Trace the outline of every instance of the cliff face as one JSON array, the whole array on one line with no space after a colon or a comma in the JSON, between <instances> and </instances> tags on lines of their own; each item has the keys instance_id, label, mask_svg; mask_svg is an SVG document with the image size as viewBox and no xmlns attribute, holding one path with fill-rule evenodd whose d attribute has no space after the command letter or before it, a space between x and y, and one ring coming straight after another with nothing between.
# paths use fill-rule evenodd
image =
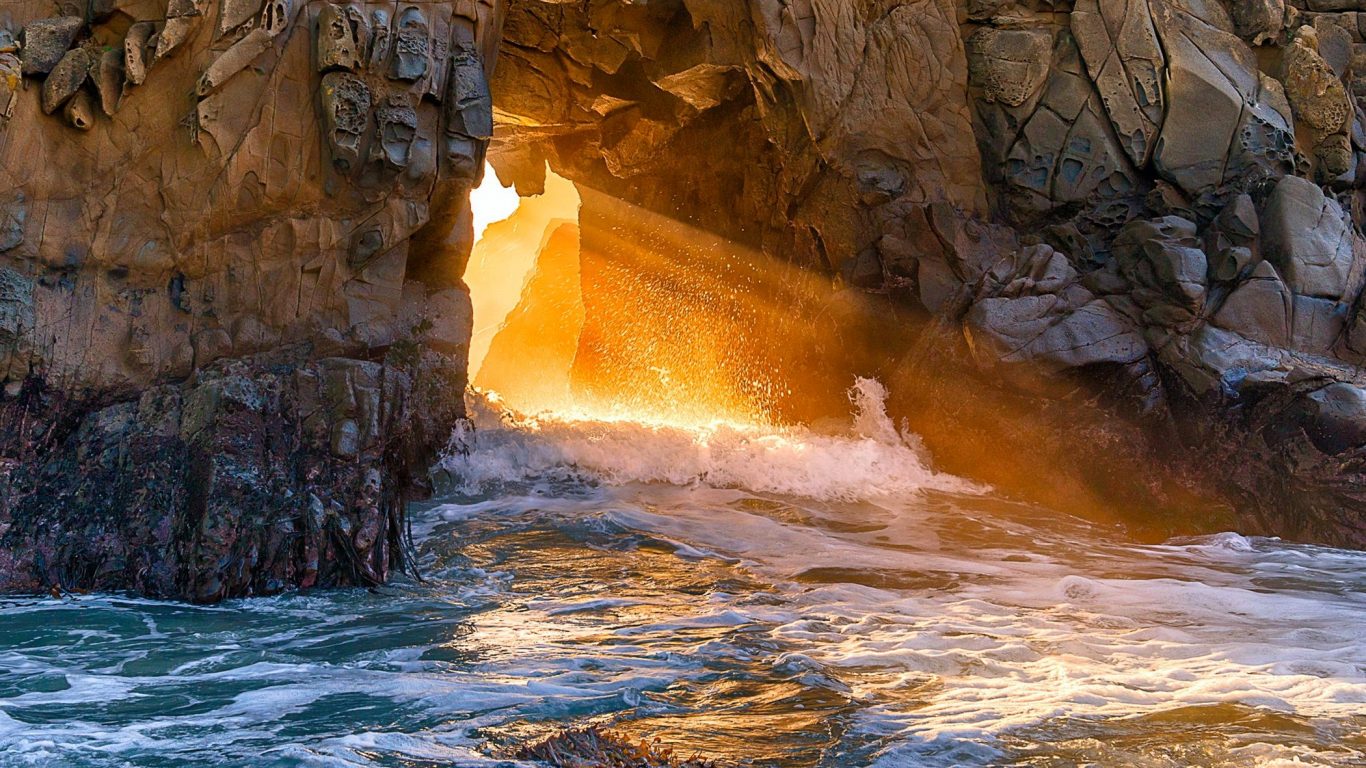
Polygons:
<instances>
[{"instance_id":1,"label":"cliff face","mask_svg":"<svg viewBox=\"0 0 1366 768\"><path fill-rule=\"evenodd\" d=\"M1097 1L782 0L559 3L519 0L511 3L494 91L499 129L492 158L500 174L534 191L541 161L582 184L831 275L833 290L851 286L886 299L887 312L918 315L923 337L886 371L902 410L951 469L977 475L1061 505L1086 490L1111 503L1177 512L1198 499L1228 502L1244 531L1366 547L1366 377L1366 324L1360 306L1366 259L1360 226L1366 166L1364 3L1170 0Z\"/></svg>"},{"instance_id":2,"label":"cliff face","mask_svg":"<svg viewBox=\"0 0 1366 768\"><path fill-rule=\"evenodd\" d=\"M316 0L18 0L0 8L0 419L0 589L135 588L156 595L208 600L311 584L378 583L402 558L401 501L425 483L425 464L461 414L470 321L469 296L458 279L471 243L467 192L477 179L492 126L484 62L492 60L499 22L497 7L484 0L336 5Z\"/></svg>"},{"instance_id":3,"label":"cliff face","mask_svg":"<svg viewBox=\"0 0 1366 768\"><path fill-rule=\"evenodd\" d=\"M312 0L18 0L0 10L0 590L132 587L151 594L212 600L299 585L375 583L403 561L402 499L424 490L426 463L461 414L471 312L461 277L471 244L468 198L497 123L494 165L525 192L537 191L543 164L608 197L588 195L587 222L612 218L591 201L614 198L684 221L828 278L831 291L854 291L920 340L882 351L881 374L946 466L1063 503L1083 492L1181 511L1192 494L1232 500L1244 530L1366 547L1366 323L1360 306L1366 246L1359 233L1366 168L1365 4L1336 0L1025 0L632 0L337 3ZM611 280L587 304L612 306Z\"/></svg>"}]
</instances>

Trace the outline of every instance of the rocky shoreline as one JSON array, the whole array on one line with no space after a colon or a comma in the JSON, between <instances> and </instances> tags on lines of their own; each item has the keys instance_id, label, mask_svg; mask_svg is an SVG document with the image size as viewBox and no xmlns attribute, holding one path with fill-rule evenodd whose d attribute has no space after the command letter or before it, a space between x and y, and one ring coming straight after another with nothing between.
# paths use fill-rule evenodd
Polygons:
<instances>
[{"instance_id":1,"label":"rocky shoreline","mask_svg":"<svg viewBox=\"0 0 1366 768\"><path fill-rule=\"evenodd\" d=\"M488 159L525 194L537 192L545 167L606 196L677 219L829 278L832 291L855 291L918 342L881 350L880 374L938 455L991 427L942 415L989 420L998 401L1015 409L985 455L950 460L953 472L996 461L1001 477L1046 487L1050 465L1016 424L1034 420L1056 434L1057 488L1091 488L1134 507L1208 496L1231 508L1240 531L1366 548L1366 237L1366 4L1348 0L769 0L354 2L296 0L17 0L0 14L0 591L115 588L202 601L303 586L378 583L402 563L402 501L422 492L427 464L461 414L471 317L462 276L473 238L468 196ZM972 368L919 393L916 375Z\"/></svg>"}]
</instances>

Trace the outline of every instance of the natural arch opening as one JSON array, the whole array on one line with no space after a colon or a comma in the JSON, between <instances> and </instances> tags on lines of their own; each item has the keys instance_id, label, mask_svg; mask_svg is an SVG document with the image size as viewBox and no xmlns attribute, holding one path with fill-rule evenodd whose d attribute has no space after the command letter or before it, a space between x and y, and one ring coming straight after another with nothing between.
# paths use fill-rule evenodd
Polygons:
<instances>
[{"instance_id":1,"label":"natural arch opening","mask_svg":"<svg viewBox=\"0 0 1366 768\"><path fill-rule=\"evenodd\" d=\"M570 232L532 235L559 258L563 296L514 310L506 347L472 375L474 385L496 389L541 388L535 396L608 415L693 422L717 419L815 424L829 419L849 424L848 390L858 376L879 379L890 391L888 410L924 439L939 467L1090 518L1154 521L1154 539L1188 529L1188 495L1181 485L1149 480L1153 457L1124 449L1100 464L1090 459L1098 439L1130 446L1130 428L1084 398L1073 375L1038 379L1017 368L1000 374L979 369L957 324L990 268L1017 272L1028 256L1013 231L992 222L972 122L946 87L921 87L953 52L937 50L934 38L956 39L956 21L938 10L909 10L813 34L793 7L761 20L748 18L743 4L690 0L643 3L510 2L492 87L495 130L488 158L497 175L531 200L560 176L571 180L581 195L576 248ZM822 59L822 45L861 50L863 68L897 73L878 88L841 69L854 62ZM584 325L573 342L577 319L557 323L538 313L579 311ZM554 337L559 351L545 358L531 352ZM487 289L473 273L467 278L476 302ZM1018 391L998 386L1004 374L1023 380ZM555 283L531 279L525 288Z\"/></svg>"},{"instance_id":2,"label":"natural arch opening","mask_svg":"<svg viewBox=\"0 0 1366 768\"><path fill-rule=\"evenodd\" d=\"M523 197L514 211L484 228L474 248L466 276L475 308L470 374L472 384L521 412L557 411L658 422L696 424L721 420L746 423L776 423L845 416L848 408L845 392L857 374L875 375L879 360L871 327L878 316L864 294L842 290L830 278L775 259L746 246L570 181L547 169L542 193ZM476 223L508 211L508 192L491 172L471 198Z\"/></svg>"}]
</instances>

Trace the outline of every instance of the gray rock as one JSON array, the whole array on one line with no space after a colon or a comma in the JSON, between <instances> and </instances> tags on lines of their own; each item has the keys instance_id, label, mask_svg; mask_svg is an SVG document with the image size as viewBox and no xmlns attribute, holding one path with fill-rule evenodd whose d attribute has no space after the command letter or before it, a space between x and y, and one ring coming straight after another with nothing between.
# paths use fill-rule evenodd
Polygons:
<instances>
[{"instance_id":1,"label":"gray rock","mask_svg":"<svg viewBox=\"0 0 1366 768\"><path fill-rule=\"evenodd\" d=\"M1148 311L1150 319L1159 324L1186 322L1202 312L1207 291L1208 264L1193 222L1173 216L1149 221L1140 220L1129 223L1122 229L1112 245L1114 256L1122 272L1134 287L1133 298Z\"/></svg>"},{"instance_id":2,"label":"gray rock","mask_svg":"<svg viewBox=\"0 0 1366 768\"><path fill-rule=\"evenodd\" d=\"M1288 354L1281 350L1248 339L1236 333L1210 325L1203 325L1189 336L1178 336L1171 342L1159 348L1159 358L1178 375L1197 396L1218 391L1227 396L1236 396L1247 382L1285 382L1288 374Z\"/></svg>"},{"instance_id":3,"label":"gray rock","mask_svg":"<svg viewBox=\"0 0 1366 768\"><path fill-rule=\"evenodd\" d=\"M1289 346L1298 351L1328 357L1333 356L1333 351L1345 332L1348 307L1333 300L1298 295L1293 298L1293 317L1292 340Z\"/></svg>"},{"instance_id":4,"label":"gray rock","mask_svg":"<svg viewBox=\"0 0 1366 768\"><path fill-rule=\"evenodd\" d=\"M362 137L370 123L373 97L369 88L361 78L346 72L330 72L323 77L321 94L325 133L331 153L333 165L339 172L346 174L359 166Z\"/></svg>"},{"instance_id":5,"label":"gray rock","mask_svg":"<svg viewBox=\"0 0 1366 768\"><path fill-rule=\"evenodd\" d=\"M416 6L409 6L400 13L397 21L398 27L394 35L389 75L391 79L412 82L422 79L427 73L429 68L430 31L429 24L421 9Z\"/></svg>"},{"instance_id":6,"label":"gray rock","mask_svg":"<svg viewBox=\"0 0 1366 768\"><path fill-rule=\"evenodd\" d=\"M1294 133L1289 108L1277 84L1259 73L1255 56L1240 39L1177 11L1163 25L1162 39L1168 60L1166 93L1170 99L1153 159L1156 170L1188 194L1198 195L1253 176L1281 176L1294 170Z\"/></svg>"},{"instance_id":7,"label":"gray rock","mask_svg":"<svg viewBox=\"0 0 1366 768\"><path fill-rule=\"evenodd\" d=\"M1129 364L1145 356L1148 348L1143 338L1128 320L1118 314L1103 300L1094 300L1075 310L1068 309L1067 302L1053 295L1036 295L1016 298L993 298L980 301L973 305L965 319L965 329L974 357L983 365L1031 363L1053 372L1102 363Z\"/></svg>"},{"instance_id":8,"label":"gray rock","mask_svg":"<svg viewBox=\"0 0 1366 768\"><path fill-rule=\"evenodd\" d=\"M1326 196L1318 185L1299 177L1285 177L1278 182L1265 204L1262 217L1263 229L1263 256L1274 263L1295 294L1337 300L1342 299L1354 258L1351 226L1339 204Z\"/></svg>"},{"instance_id":9,"label":"gray rock","mask_svg":"<svg viewBox=\"0 0 1366 768\"><path fill-rule=\"evenodd\" d=\"M71 16L38 20L30 23L23 28L21 40L23 46L20 54L23 74L28 75L44 75L52 71L63 58L84 26L83 18Z\"/></svg>"},{"instance_id":10,"label":"gray rock","mask_svg":"<svg viewBox=\"0 0 1366 768\"><path fill-rule=\"evenodd\" d=\"M1078 0L1071 15L1071 26L1092 79L1099 91L1106 110L1125 151L1136 166L1147 165L1162 124L1165 105L1165 93L1162 81L1166 60L1158 35L1157 27L1147 2L1136 0L1115 3L1104 0Z\"/></svg>"},{"instance_id":11,"label":"gray rock","mask_svg":"<svg viewBox=\"0 0 1366 768\"><path fill-rule=\"evenodd\" d=\"M1139 186L1137 175L1124 151L1116 142L1099 97L1088 79L1069 36L1064 35L1058 45L1058 58L1051 72L1039 104L1023 127L1005 160L1004 174L1014 202L1023 209L1043 212L1064 204L1131 196Z\"/></svg>"},{"instance_id":12,"label":"gray rock","mask_svg":"<svg viewBox=\"0 0 1366 768\"><path fill-rule=\"evenodd\" d=\"M1270 346L1283 347L1290 344L1294 297L1270 263L1261 261L1255 268L1250 278L1231 293L1212 320L1215 325L1237 333L1247 338Z\"/></svg>"},{"instance_id":13,"label":"gray rock","mask_svg":"<svg viewBox=\"0 0 1366 768\"><path fill-rule=\"evenodd\" d=\"M371 143L370 160L380 161L390 170L400 170L408 167L418 128L418 119L415 107L410 97L403 93L391 93L375 112L376 126L376 140Z\"/></svg>"},{"instance_id":14,"label":"gray rock","mask_svg":"<svg viewBox=\"0 0 1366 768\"><path fill-rule=\"evenodd\" d=\"M1311 441L1321 450L1331 455L1339 455L1353 449L1366 445L1366 389L1346 383L1333 383L1306 396L1305 401L1308 418L1305 430Z\"/></svg>"}]
</instances>

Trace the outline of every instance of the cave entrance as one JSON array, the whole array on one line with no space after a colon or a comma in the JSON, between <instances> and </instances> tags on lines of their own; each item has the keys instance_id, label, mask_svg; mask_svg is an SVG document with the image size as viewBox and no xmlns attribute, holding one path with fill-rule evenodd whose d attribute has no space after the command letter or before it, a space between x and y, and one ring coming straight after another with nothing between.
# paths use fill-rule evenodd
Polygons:
<instances>
[{"instance_id":1,"label":"cave entrance","mask_svg":"<svg viewBox=\"0 0 1366 768\"><path fill-rule=\"evenodd\" d=\"M860 293L843 291L830 278L766 256L753 249L564 179L548 169L543 193L522 197L504 187L492 170L471 197L477 238L465 277L475 313L470 382L521 412L555 411L673 423L809 421L822 416L844 416L848 409L844 393L857 373L868 373L869 335Z\"/></svg>"}]
</instances>

